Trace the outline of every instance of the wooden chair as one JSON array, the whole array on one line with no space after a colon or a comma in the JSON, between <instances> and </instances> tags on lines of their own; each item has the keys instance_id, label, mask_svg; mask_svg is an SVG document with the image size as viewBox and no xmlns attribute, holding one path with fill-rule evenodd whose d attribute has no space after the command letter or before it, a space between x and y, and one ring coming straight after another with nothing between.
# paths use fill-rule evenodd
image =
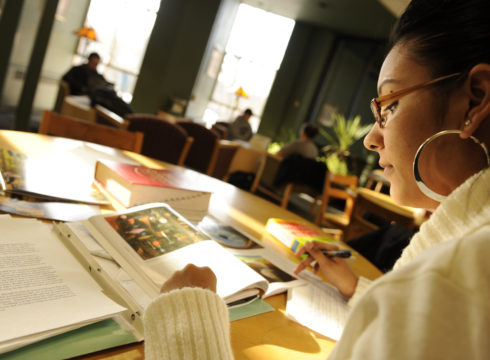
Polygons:
<instances>
[{"instance_id":1,"label":"wooden chair","mask_svg":"<svg viewBox=\"0 0 490 360\"><path fill-rule=\"evenodd\" d=\"M63 104L65 98L70 95L70 89L69 85L66 81L62 80L59 81L59 86L55 103L53 110L55 112L60 113L62 108Z\"/></svg>"},{"instance_id":2,"label":"wooden chair","mask_svg":"<svg viewBox=\"0 0 490 360\"><path fill-rule=\"evenodd\" d=\"M142 154L167 162L179 165L183 165L186 160L190 149L194 140L187 132L187 131L178 125L162 119L154 115L148 114L131 114L124 117L128 122L128 131L140 131L144 133L145 139L142 150Z\"/></svg>"},{"instance_id":3,"label":"wooden chair","mask_svg":"<svg viewBox=\"0 0 490 360\"><path fill-rule=\"evenodd\" d=\"M388 188L389 190L390 184L389 180L384 177L383 170L377 169L375 169L367 174L366 176L367 180L365 187L369 189L373 189L378 192L382 192L383 188Z\"/></svg>"},{"instance_id":4,"label":"wooden chair","mask_svg":"<svg viewBox=\"0 0 490 360\"><path fill-rule=\"evenodd\" d=\"M345 228L343 240L347 241L388 224L395 223L410 230L414 230L419 226L420 222L416 209L399 205L394 202L389 195L363 188L358 188L355 203L349 225Z\"/></svg>"},{"instance_id":5,"label":"wooden chair","mask_svg":"<svg viewBox=\"0 0 490 360\"><path fill-rule=\"evenodd\" d=\"M205 174L210 175L213 173L218 156L220 136L215 132L207 128L203 125L189 120L182 120L177 122L178 125L186 130L188 134L194 138L194 141L186 159L184 165L190 168Z\"/></svg>"},{"instance_id":6,"label":"wooden chair","mask_svg":"<svg viewBox=\"0 0 490 360\"><path fill-rule=\"evenodd\" d=\"M215 164L211 176L222 180L226 179L229 175L230 168L232 164L236 154L240 147L238 144L230 142L226 140L220 140L218 148L218 152Z\"/></svg>"},{"instance_id":7,"label":"wooden chair","mask_svg":"<svg viewBox=\"0 0 490 360\"><path fill-rule=\"evenodd\" d=\"M212 125L211 129L215 131L220 137L220 139L227 139L228 137L228 127L216 123Z\"/></svg>"},{"instance_id":8,"label":"wooden chair","mask_svg":"<svg viewBox=\"0 0 490 360\"><path fill-rule=\"evenodd\" d=\"M252 192L260 192L279 202L282 208L287 208L292 193L305 193L315 198L320 195L322 179L316 181L319 185L315 186L307 184L302 184L289 181L282 185L276 185L275 182L281 167L282 159L275 155L267 154L262 160L251 188ZM322 178L325 176L326 167L322 163L318 163L318 167L321 171L310 168L310 162L309 165L305 166L304 171L313 171L312 176L318 176ZM299 171L298 169L294 169L294 172Z\"/></svg>"},{"instance_id":9,"label":"wooden chair","mask_svg":"<svg viewBox=\"0 0 490 360\"><path fill-rule=\"evenodd\" d=\"M324 187L321 195L315 199L312 212L315 212L317 202L320 201L320 209L316 217L315 223L320 226L322 225L333 226L337 228L344 229L349 225L354 205L355 197L355 192L358 185L358 176L346 176L328 172L324 181ZM328 206L332 199L338 199L342 202L341 206L342 210Z\"/></svg>"},{"instance_id":10,"label":"wooden chair","mask_svg":"<svg viewBox=\"0 0 490 360\"><path fill-rule=\"evenodd\" d=\"M92 123L78 119L54 113L50 111L44 111L38 132L44 134L69 138L91 142L116 148L140 153L142 148L144 134L140 132L130 132L99 124Z\"/></svg>"}]
</instances>

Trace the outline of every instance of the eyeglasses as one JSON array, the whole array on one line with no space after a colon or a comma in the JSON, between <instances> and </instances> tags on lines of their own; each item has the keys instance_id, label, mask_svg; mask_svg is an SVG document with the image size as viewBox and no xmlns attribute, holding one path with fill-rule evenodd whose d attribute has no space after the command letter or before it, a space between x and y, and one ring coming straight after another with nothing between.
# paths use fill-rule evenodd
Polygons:
<instances>
[{"instance_id":1,"label":"eyeglasses","mask_svg":"<svg viewBox=\"0 0 490 360\"><path fill-rule=\"evenodd\" d=\"M391 93L372 99L370 105L374 117L380 128L384 128L386 124L387 120L381 113L383 105L390 101L394 101L414 91L424 88L441 81L455 77L462 73L452 73L454 74L447 75L413 86Z\"/></svg>"}]
</instances>

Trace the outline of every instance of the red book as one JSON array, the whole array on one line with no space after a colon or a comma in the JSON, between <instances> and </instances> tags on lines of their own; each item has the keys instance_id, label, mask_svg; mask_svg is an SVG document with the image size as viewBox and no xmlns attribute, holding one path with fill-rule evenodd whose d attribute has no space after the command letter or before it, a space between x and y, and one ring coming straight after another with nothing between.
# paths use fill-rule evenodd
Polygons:
<instances>
[{"instance_id":1,"label":"red book","mask_svg":"<svg viewBox=\"0 0 490 360\"><path fill-rule=\"evenodd\" d=\"M180 171L165 169L154 169L143 166L104 160L97 162L95 172L96 183L125 207L130 207L143 204L157 202L163 202L178 210L207 211L211 194L210 190L206 190L202 175L189 171Z\"/></svg>"}]
</instances>

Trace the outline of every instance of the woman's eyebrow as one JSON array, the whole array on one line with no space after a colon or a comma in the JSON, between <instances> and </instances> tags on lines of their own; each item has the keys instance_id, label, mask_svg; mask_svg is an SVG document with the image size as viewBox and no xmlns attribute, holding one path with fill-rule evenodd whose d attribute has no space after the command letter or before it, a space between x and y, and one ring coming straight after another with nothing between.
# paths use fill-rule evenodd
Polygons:
<instances>
[{"instance_id":1,"label":"woman's eyebrow","mask_svg":"<svg viewBox=\"0 0 490 360\"><path fill-rule=\"evenodd\" d=\"M397 79L391 78L385 78L378 86L378 95L381 94L382 87L386 84L389 83L401 83L401 81Z\"/></svg>"}]
</instances>

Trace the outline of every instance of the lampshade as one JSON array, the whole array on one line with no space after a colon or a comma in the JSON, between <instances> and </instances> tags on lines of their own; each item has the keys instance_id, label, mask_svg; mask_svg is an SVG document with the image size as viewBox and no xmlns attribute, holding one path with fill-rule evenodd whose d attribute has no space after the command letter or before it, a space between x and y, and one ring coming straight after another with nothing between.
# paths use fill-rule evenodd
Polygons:
<instances>
[{"instance_id":1,"label":"lampshade","mask_svg":"<svg viewBox=\"0 0 490 360\"><path fill-rule=\"evenodd\" d=\"M239 87L235 92L235 93L237 96L241 96L245 98L248 98L248 94L244 91L242 87Z\"/></svg>"},{"instance_id":2,"label":"lampshade","mask_svg":"<svg viewBox=\"0 0 490 360\"><path fill-rule=\"evenodd\" d=\"M83 27L76 31L75 34L81 37L84 37L88 39L93 41L97 41L97 37L95 31L92 27L88 27L84 26Z\"/></svg>"}]
</instances>

